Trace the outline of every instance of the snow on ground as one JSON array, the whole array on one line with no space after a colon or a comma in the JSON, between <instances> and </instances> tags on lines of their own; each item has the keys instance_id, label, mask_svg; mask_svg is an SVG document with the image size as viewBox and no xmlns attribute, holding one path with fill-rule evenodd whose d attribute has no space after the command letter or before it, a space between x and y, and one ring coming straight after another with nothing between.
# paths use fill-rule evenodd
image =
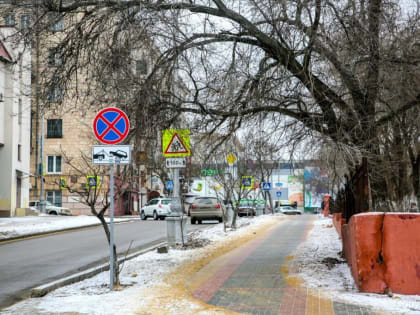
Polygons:
<instances>
[{"instance_id":1,"label":"snow on ground","mask_svg":"<svg viewBox=\"0 0 420 315\"><path fill-rule=\"evenodd\" d=\"M166 275L182 264L190 261L207 253L201 248L185 250L172 249L166 254L159 254L154 251L146 253L124 263L120 277L122 287L120 291L109 292L109 272L103 272L92 278L67 286L58 289L41 298L31 298L18 303L6 309L0 313L4 315L25 314L44 314L73 312L87 314L135 314L144 304L147 299L143 299L148 293L148 289L157 285L166 285L161 281ZM200 240L208 240L214 244L227 241L231 238L248 234L257 227L277 220L275 216L262 216L251 219L239 218L237 222L238 229L224 232L222 223L209 228L194 232L194 238ZM193 310L199 306L189 301L171 301L178 306L182 306Z\"/></svg>"},{"instance_id":2,"label":"snow on ground","mask_svg":"<svg viewBox=\"0 0 420 315\"><path fill-rule=\"evenodd\" d=\"M66 216L44 215L38 216L19 217L7 218L0 218L0 240L35 234L62 230L65 229L100 224L99 219L93 216ZM130 220L130 218L114 218L114 222L120 222ZM105 218L108 223L110 218Z\"/></svg>"},{"instance_id":3,"label":"snow on ground","mask_svg":"<svg viewBox=\"0 0 420 315\"><path fill-rule=\"evenodd\" d=\"M0 313L5 315L14 314L46 314L71 312L89 314L135 314L138 310L147 305L148 297L152 287L161 286L165 289L164 277L172 272L178 267L208 253L205 249L247 235L260 226L271 223L277 220L276 216L264 215L251 220L244 218L238 220L239 229L225 233L221 223L210 228L194 232L194 238L202 241L207 239L211 243L205 247L185 250L177 249L172 249L166 254L158 254L154 251L146 253L124 263L120 277L122 286L119 291L109 292L109 272L104 272L94 277L56 290L41 298L28 299L14 305ZM339 263L328 267L324 260L326 258L334 258L341 261L339 254L341 250L341 243L330 218L318 218L314 220L314 225L307 238L296 251L293 262L299 277L304 280L304 286L319 290L327 297L331 297L344 303L357 304L369 306L398 314L420 314L420 296L407 296L394 294L393 296L358 293L348 267L345 263ZM165 307L172 311L179 308L192 314L196 308L198 314L211 314L211 311L199 311L203 307L183 297L167 297ZM156 297L164 303L166 295L165 291L162 295ZM0 219L0 232L3 227Z\"/></svg>"},{"instance_id":4,"label":"snow on ground","mask_svg":"<svg viewBox=\"0 0 420 315\"><path fill-rule=\"evenodd\" d=\"M343 261L339 253L342 251L341 242L330 218L318 218L314 223L314 227L309 233L307 239L299 248L296 253L294 263L297 267L298 274L305 282L304 286L319 289L327 297L332 297L345 303L369 306L389 312L400 314L420 314L420 296L416 295L411 296L394 294L391 297L387 295L359 293L351 275L350 269L346 263L335 264L333 268L330 269L325 262L321 262L326 258L334 258Z\"/></svg>"}]
</instances>

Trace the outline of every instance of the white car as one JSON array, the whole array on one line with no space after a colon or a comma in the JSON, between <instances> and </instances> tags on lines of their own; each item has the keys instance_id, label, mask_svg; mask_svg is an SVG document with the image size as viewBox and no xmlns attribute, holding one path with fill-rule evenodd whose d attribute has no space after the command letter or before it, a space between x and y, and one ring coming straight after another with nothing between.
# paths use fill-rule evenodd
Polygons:
<instances>
[{"instance_id":1,"label":"white car","mask_svg":"<svg viewBox=\"0 0 420 315\"><path fill-rule=\"evenodd\" d=\"M150 200L142 209L141 207L140 216L141 220L145 220L149 217L153 217L154 221L159 219L163 220L165 217L171 213L170 205L172 200L168 198L157 198Z\"/></svg>"},{"instance_id":2,"label":"white car","mask_svg":"<svg viewBox=\"0 0 420 315\"><path fill-rule=\"evenodd\" d=\"M68 208L63 207L55 206L51 203L49 201L45 201L44 200L45 204L46 213L52 215L72 215L71 210ZM33 207L39 210L40 210L40 202L39 200L29 201L29 207Z\"/></svg>"},{"instance_id":3,"label":"white car","mask_svg":"<svg viewBox=\"0 0 420 315\"><path fill-rule=\"evenodd\" d=\"M275 207L275 212L280 212L284 214L296 214L301 215L302 213L302 211L294 207L290 206L281 206L276 208Z\"/></svg>"}]
</instances>

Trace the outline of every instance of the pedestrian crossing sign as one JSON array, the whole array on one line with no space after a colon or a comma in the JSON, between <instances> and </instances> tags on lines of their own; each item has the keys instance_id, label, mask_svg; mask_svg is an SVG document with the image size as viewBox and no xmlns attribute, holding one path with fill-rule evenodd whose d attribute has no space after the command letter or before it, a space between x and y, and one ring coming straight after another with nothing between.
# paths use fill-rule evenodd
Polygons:
<instances>
[{"instance_id":1,"label":"pedestrian crossing sign","mask_svg":"<svg viewBox=\"0 0 420 315\"><path fill-rule=\"evenodd\" d=\"M242 176L242 189L250 189L254 188L253 185L253 176Z\"/></svg>"},{"instance_id":2,"label":"pedestrian crossing sign","mask_svg":"<svg viewBox=\"0 0 420 315\"><path fill-rule=\"evenodd\" d=\"M264 191L270 191L271 189L271 182L263 182L262 187Z\"/></svg>"},{"instance_id":3,"label":"pedestrian crossing sign","mask_svg":"<svg viewBox=\"0 0 420 315\"><path fill-rule=\"evenodd\" d=\"M162 141L162 149L164 157L175 157L190 156L191 152L190 151L190 140L189 135L190 131L187 129L167 129L163 130Z\"/></svg>"}]
</instances>

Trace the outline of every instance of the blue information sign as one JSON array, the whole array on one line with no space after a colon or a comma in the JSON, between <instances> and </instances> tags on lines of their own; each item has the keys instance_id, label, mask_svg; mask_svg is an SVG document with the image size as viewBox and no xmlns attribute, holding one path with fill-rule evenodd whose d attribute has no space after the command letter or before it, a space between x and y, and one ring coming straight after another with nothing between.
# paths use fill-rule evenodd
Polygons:
<instances>
[{"instance_id":1,"label":"blue information sign","mask_svg":"<svg viewBox=\"0 0 420 315\"><path fill-rule=\"evenodd\" d=\"M173 181L167 181L166 184L166 189L169 190L173 190L174 185Z\"/></svg>"},{"instance_id":2,"label":"blue information sign","mask_svg":"<svg viewBox=\"0 0 420 315\"><path fill-rule=\"evenodd\" d=\"M282 193L281 191L277 191L276 194L277 197L281 197Z\"/></svg>"}]
</instances>

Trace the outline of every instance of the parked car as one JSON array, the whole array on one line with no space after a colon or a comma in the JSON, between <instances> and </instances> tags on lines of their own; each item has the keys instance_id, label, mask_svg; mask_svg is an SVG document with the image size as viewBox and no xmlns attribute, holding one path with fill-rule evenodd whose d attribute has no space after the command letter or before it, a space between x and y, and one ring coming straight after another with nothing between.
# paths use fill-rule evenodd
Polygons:
<instances>
[{"instance_id":1,"label":"parked car","mask_svg":"<svg viewBox=\"0 0 420 315\"><path fill-rule=\"evenodd\" d=\"M93 159L97 159L101 160L105 159L105 154L101 153L97 153L99 154L94 154L93 157Z\"/></svg>"},{"instance_id":2,"label":"parked car","mask_svg":"<svg viewBox=\"0 0 420 315\"><path fill-rule=\"evenodd\" d=\"M194 201L189 210L191 218L191 225L196 223L201 224L203 220L218 220L220 224L223 220L223 211L222 206L215 197L197 197Z\"/></svg>"},{"instance_id":3,"label":"parked car","mask_svg":"<svg viewBox=\"0 0 420 315\"><path fill-rule=\"evenodd\" d=\"M109 153L114 156L121 159L123 158L127 158L127 153L125 151L119 150L115 150L117 151L110 151Z\"/></svg>"},{"instance_id":4,"label":"parked car","mask_svg":"<svg viewBox=\"0 0 420 315\"><path fill-rule=\"evenodd\" d=\"M146 203L142 209L141 207L140 216L141 220L145 220L149 217L153 217L154 220L158 220L158 219L162 220L171 213L170 205L172 200L168 198L155 198Z\"/></svg>"},{"instance_id":5,"label":"parked car","mask_svg":"<svg viewBox=\"0 0 420 315\"><path fill-rule=\"evenodd\" d=\"M276 207L274 210L275 213L292 214L302 215L302 211L292 206L279 206L281 207Z\"/></svg>"},{"instance_id":6,"label":"parked car","mask_svg":"<svg viewBox=\"0 0 420 315\"><path fill-rule=\"evenodd\" d=\"M242 217L243 216L255 216L256 214L256 208L254 206L246 205L240 205L238 211L238 216Z\"/></svg>"},{"instance_id":7,"label":"parked car","mask_svg":"<svg viewBox=\"0 0 420 315\"><path fill-rule=\"evenodd\" d=\"M46 213L52 215L72 215L71 210L68 208L57 206L53 205L52 203L48 201L44 201L45 203L45 205ZM36 208L36 209L40 210L40 201L38 200L31 200L33 201L29 201L29 207L32 208Z\"/></svg>"}]
</instances>

